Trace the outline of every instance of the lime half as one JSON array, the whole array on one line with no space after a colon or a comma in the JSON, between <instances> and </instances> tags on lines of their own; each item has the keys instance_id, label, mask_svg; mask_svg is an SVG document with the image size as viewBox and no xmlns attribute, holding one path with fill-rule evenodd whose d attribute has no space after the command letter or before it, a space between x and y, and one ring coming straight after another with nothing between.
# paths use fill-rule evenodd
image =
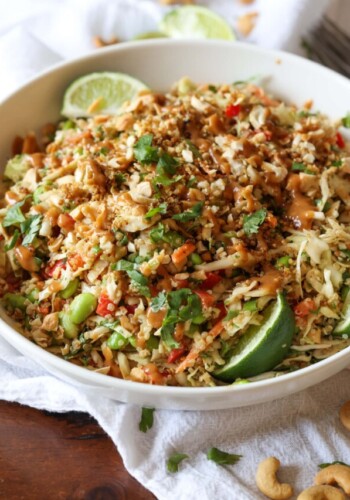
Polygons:
<instances>
[{"instance_id":1,"label":"lime half","mask_svg":"<svg viewBox=\"0 0 350 500\"><path fill-rule=\"evenodd\" d=\"M235 36L231 28L223 18L206 8L198 6L189 5L177 8L165 15L159 26L160 30L170 37L175 38L221 39L226 40L235 40Z\"/></svg>"},{"instance_id":2,"label":"lime half","mask_svg":"<svg viewBox=\"0 0 350 500\"><path fill-rule=\"evenodd\" d=\"M284 296L279 294L276 301L269 305L263 313L264 318L262 323L258 326L253 326L249 327L246 333L242 336L234 350L231 358L225 365L213 373L214 377L228 382L232 382L237 378L245 378L255 376L270 370L280 363L285 357L291 345L295 330L295 320L294 315Z\"/></svg>"},{"instance_id":3,"label":"lime half","mask_svg":"<svg viewBox=\"0 0 350 500\"><path fill-rule=\"evenodd\" d=\"M123 73L105 72L87 74L77 79L69 86L64 95L62 113L66 117L72 118L92 116L98 114L115 114L124 102L131 100L142 90L147 88L142 82Z\"/></svg>"}]
</instances>

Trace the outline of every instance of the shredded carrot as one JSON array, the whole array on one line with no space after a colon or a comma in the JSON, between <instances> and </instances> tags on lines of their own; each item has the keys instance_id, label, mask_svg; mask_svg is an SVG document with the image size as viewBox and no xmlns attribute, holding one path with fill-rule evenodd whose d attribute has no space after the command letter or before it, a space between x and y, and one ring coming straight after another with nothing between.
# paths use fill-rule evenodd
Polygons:
<instances>
[{"instance_id":1,"label":"shredded carrot","mask_svg":"<svg viewBox=\"0 0 350 500\"><path fill-rule=\"evenodd\" d=\"M195 243L187 242L175 250L174 251L172 255L172 260L175 265L180 265L184 263L189 255L194 252L196 248L196 247Z\"/></svg>"},{"instance_id":2,"label":"shredded carrot","mask_svg":"<svg viewBox=\"0 0 350 500\"><path fill-rule=\"evenodd\" d=\"M224 327L222 320L221 320L215 324L213 328L209 331L203 339L206 345L201 348L195 347L191 349L191 350L184 360L178 367L176 371L178 373L182 372L188 368L193 366L200 353L204 351L208 347L209 343L207 345L206 339L211 338L211 341L220 334Z\"/></svg>"}]
</instances>

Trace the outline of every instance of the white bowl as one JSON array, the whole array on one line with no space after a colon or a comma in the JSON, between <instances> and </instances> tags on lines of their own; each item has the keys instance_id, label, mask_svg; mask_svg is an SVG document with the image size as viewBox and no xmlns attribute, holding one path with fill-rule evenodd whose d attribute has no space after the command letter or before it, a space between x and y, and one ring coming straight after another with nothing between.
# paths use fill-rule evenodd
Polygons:
<instances>
[{"instance_id":1,"label":"white bowl","mask_svg":"<svg viewBox=\"0 0 350 500\"><path fill-rule=\"evenodd\" d=\"M335 118L339 118L347 111L350 100L350 81L343 77L319 65L290 54L264 50L243 44L215 41L181 41L157 40L153 41L127 43L101 50L79 59L58 65L32 81L8 98L0 107L0 165L4 166L9 155L13 138L59 118L63 94L69 83L77 77L94 71L113 70L127 73L142 80L153 89L161 91L167 90L176 80L186 75L198 82L228 83L258 75L264 78L264 87L278 97L300 105L311 98L316 108ZM0 334L23 354L33 359L58 377L74 384L82 384L86 390L92 390L115 400L166 409L208 410L238 407L273 400L296 392L322 381L338 372L350 364L350 348L307 368L275 378L240 386L229 386L209 388L189 388L154 386L121 380L92 372L76 366L45 351L15 331L5 313L0 311Z\"/></svg>"}]
</instances>

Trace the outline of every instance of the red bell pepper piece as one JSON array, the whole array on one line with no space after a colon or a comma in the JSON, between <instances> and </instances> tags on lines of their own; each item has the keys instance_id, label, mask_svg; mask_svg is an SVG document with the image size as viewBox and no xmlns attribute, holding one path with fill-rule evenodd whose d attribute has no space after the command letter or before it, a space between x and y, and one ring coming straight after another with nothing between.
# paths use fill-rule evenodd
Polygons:
<instances>
[{"instance_id":1,"label":"red bell pepper piece","mask_svg":"<svg viewBox=\"0 0 350 500\"><path fill-rule=\"evenodd\" d=\"M105 316L113 314L115 311L116 307L114 303L108 296L106 292L102 292L98 300L98 307L97 305L96 313L101 316ZM113 308L110 306L113 305Z\"/></svg>"},{"instance_id":2,"label":"red bell pepper piece","mask_svg":"<svg viewBox=\"0 0 350 500\"><path fill-rule=\"evenodd\" d=\"M176 361L178 359L185 353L185 348L183 347L179 347L181 348L176 348L171 351L167 359L168 364L169 363L172 363Z\"/></svg>"},{"instance_id":3,"label":"red bell pepper piece","mask_svg":"<svg viewBox=\"0 0 350 500\"><path fill-rule=\"evenodd\" d=\"M211 289L222 280L222 279L218 273L208 272L210 273L206 273L206 279L201 283L200 288L200 289L205 290Z\"/></svg>"},{"instance_id":4,"label":"red bell pepper piece","mask_svg":"<svg viewBox=\"0 0 350 500\"><path fill-rule=\"evenodd\" d=\"M226 107L225 113L228 118L232 118L237 116L240 112L241 111L241 107L239 104L235 105L231 104Z\"/></svg>"}]
</instances>

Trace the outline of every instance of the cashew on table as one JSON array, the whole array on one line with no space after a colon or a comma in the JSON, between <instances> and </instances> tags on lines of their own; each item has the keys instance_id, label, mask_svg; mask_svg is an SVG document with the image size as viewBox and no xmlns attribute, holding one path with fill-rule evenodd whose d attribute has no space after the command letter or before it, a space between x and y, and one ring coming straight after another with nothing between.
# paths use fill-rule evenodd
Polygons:
<instances>
[{"instance_id":1,"label":"cashew on table","mask_svg":"<svg viewBox=\"0 0 350 500\"><path fill-rule=\"evenodd\" d=\"M343 424L346 429L350 430L350 401L346 401L348 402L344 403L340 410L339 415L342 424Z\"/></svg>"},{"instance_id":2,"label":"cashew on table","mask_svg":"<svg viewBox=\"0 0 350 500\"><path fill-rule=\"evenodd\" d=\"M315 477L314 482L318 485L326 484L331 485L338 485L344 490L347 495L350 495L350 467L344 465L338 464L334 464L336 465L331 465L321 470Z\"/></svg>"},{"instance_id":3,"label":"cashew on table","mask_svg":"<svg viewBox=\"0 0 350 500\"><path fill-rule=\"evenodd\" d=\"M312 486L308 488L302 492L300 494L297 498L297 500L345 500L345 495L338 489L331 486L325 485L315 485L317 486Z\"/></svg>"},{"instance_id":4,"label":"cashew on table","mask_svg":"<svg viewBox=\"0 0 350 500\"><path fill-rule=\"evenodd\" d=\"M289 498L293 495L293 489L291 485L284 483L279 483L279 482L276 476L278 470L280 466L280 462L277 458L273 457L269 457L264 460L259 464L256 475L256 483L260 491L269 498L273 500L285 500Z\"/></svg>"}]
</instances>

